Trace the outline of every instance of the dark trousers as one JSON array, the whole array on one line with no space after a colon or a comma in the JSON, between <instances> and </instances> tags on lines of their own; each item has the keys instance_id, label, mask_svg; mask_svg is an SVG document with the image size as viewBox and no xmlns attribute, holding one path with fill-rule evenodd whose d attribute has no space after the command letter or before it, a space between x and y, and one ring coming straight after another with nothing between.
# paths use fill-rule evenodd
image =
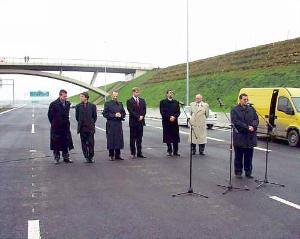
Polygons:
<instances>
[{"instance_id":1,"label":"dark trousers","mask_svg":"<svg viewBox=\"0 0 300 239\"><path fill-rule=\"evenodd\" d=\"M92 159L94 156L94 133L88 132L80 132L80 136L82 148L83 154L86 159Z\"/></svg>"},{"instance_id":2,"label":"dark trousers","mask_svg":"<svg viewBox=\"0 0 300 239\"><path fill-rule=\"evenodd\" d=\"M199 144L199 153L203 153L205 148L205 144ZM192 150L195 154L196 152L196 144L192 144Z\"/></svg>"},{"instance_id":3,"label":"dark trousers","mask_svg":"<svg viewBox=\"0 0 300 239\"><path fill-rule=\"evenodd\" d=\"M143 129L143 125L137 125L139 126L131 127L130 128L130 145L131 155L142 155L142 145Z\"/></svg>"},{"instance_id":4,"label":"dark trousers","mask_svg":"<svg viewBox=\"0 0 300 239\"><path fill-rule=\"evenodd\" d=\"M241 175L243 170L243 163L244 165L244 170L247 175L251 175L252 171L252 164L253 152L253 148L246 148L234 147L235 153L234 166L236 175Z\"/></svg>"},{"instance_id":5,"label":"dark trousers","mask_svg":"<svg viewBox=\"0 0 300 239\"><path fill-rule=\"evenodd\" d=\"M109 156L111 157L115 157L116 159L120 158L121 151L119 150L121 149L109 149Z\"/></svg>"},{"instance_id":6,"label":"dark trousers","mask_svg":"<svg viewBox=\"0 0 300 239\"><path fill-rule=\"evenodd\" d=\"M178 142L175 142L173 143L167 143L167 152L171 154L173 151L173 154L177 154L178 152ZM172 144L173 144L173 148L172 145Z\"/></svg>"},{"instance_id":7,"label":"dark trousers","mask_svg":"<svg viewBox=\"0 0 300 239\"><path fill-rule=\"evenodd\" d=\"M68 149L64 149L63 151L62 149L62 156L64 160L68 160L69 158L69 153ZM55 160L59 160L60 158L60 151L58 150L53 150L53 153Z\"/></svg>"}]
</instances>

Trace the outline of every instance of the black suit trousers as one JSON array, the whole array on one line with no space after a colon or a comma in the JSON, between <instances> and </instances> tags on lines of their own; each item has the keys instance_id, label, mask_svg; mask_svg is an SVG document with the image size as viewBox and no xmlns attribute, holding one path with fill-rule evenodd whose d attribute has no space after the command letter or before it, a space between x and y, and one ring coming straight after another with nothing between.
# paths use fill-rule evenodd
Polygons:
<instances>
[{"instance_id":1,"label":"black suit trousers","mask_svg":"<svg viewBox=\"0 0 300 239\"><path fill-rule=\"evenodd\" d=\"M136 126L131 126L130 129L130 145L131 155L142 155L142 144L143 130L143 126L144 125L140 124Z\"/></svg>"}]
</instances>

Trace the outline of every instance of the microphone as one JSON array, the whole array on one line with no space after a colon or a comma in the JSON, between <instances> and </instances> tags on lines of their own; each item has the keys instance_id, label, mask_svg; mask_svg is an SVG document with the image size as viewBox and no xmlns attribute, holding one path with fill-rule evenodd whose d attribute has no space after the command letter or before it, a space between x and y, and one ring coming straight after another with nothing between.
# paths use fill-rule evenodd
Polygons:
<instances>
[{"instance_id":1,"label":"microphone","mask_svg":"<svg viewBox=\"0 0 300 239\"><path fill-rule=\"evenodd\" d=\"M217 100L218 102L221 107L225 106L224 102L219 98L217 98Z\"/></svg>"},{"instance_id":2,"label":"microphone","mask_svg":"<svg viewBox=\"0 0 300 239\"><path fill-rule=\"evenodd\" d=\"M181 101L177 102L180 104L178 105L186 105Z\"/></svg>"}]
</instances>

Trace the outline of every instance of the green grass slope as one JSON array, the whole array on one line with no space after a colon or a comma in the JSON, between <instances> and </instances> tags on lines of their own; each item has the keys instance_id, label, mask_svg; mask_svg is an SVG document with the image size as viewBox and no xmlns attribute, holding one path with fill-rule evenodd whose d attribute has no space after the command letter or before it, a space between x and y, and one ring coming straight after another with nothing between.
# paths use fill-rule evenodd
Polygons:
<instances>
[{"instance_id":1,"label":"green grass slope","mask_svg":"<svg viewBox=\"0 0 300 239\"><path fill-rule=\"evenodd\" d=\"M300 38L279 42L247 49L218 56L190 63L190 101L192 101L195 95L199 93L202 94L213 110L220 110L217 103L216 98L219 97L223 99L228 109L232 107L235 103L240 89L246 87L300 87ZM142 88L142 97L145 98L149 107L158 107L160 100L165 97L165 91L170 88L174 90L176 99L185 102L186 88L186 64L180 64L162 69L151 71L125 84L119 91L119 100L125 103L131 95L131 89L136 86Z\"/></svg>"}]
</instances>

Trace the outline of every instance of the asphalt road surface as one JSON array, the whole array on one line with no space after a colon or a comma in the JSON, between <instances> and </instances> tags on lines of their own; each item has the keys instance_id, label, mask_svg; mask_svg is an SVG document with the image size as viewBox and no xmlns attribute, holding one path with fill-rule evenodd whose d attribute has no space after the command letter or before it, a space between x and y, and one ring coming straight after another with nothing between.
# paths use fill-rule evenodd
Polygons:
<instances>
[{"instance_id":1,"label":"asphalt road surface","mask_svg":"<svg viewBox=\"0 0 300 239\"><path fill-rule=\"evenodd\" d=\"M189 175L189 147L187 143L187 128L181 128L180 158L166 157L166 147L162 143L161 121L148 119L144 132L143 147L146 160L129 160L129 130L127 121L123 123L125 147L121 154L126 160L110 162L106 151L105 120L99 116L95 138L95 164L85 164L81 151L79 137L76 133L76 125L73 109L71 113L71 126L75 149L70 153L74 163L55 165L49 146L49 123L47 119L47 108L27 106L0 115L0 239L36 238L40 233L41 239L103 239L156 238L169 239L183 238L204 239L208 238L275 239L300 238L300 175L300 149L290 147L282 143L270 143L270 154L269 180L286 184L286 188L268 185L258 190L253 179L233 179L233 185L240 187L248 186L249 191L234 191L222 196L223 189L216 184L228 184L229 163L229 131L220 129L209 130L209 139L206 150L206 156L196 155L193 160L193 191L205 194L208 198L187 196L173 198L172 194L188 191ZM254 155L254 176L261 179L264 175L265 141L260 141Z\"/></svg>"}]
</instances>

